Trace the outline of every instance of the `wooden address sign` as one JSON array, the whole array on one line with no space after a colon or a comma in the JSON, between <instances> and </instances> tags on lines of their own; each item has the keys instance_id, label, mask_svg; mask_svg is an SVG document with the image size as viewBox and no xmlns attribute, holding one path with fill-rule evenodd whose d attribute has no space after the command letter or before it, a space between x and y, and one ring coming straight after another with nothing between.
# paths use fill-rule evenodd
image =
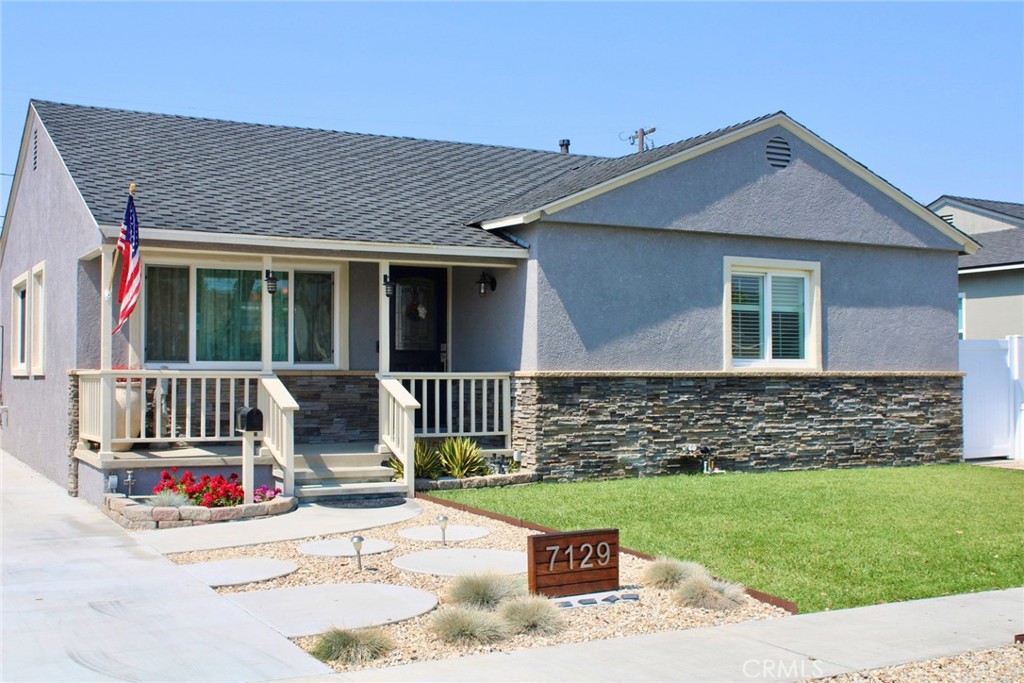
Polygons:
<instances>
[{"instance_id":1,"label":"wooden address sign","mask_svg":"<svg viewBox=\"0 0 1024 683\"><path fill-rule=\"evenodd\" d=\"M617 590L619 586L619 529L601 529L582 531L533 535L528 538L528 568L529 588L531 592L555 597L577 595L601 591Z\"/></svg>"}]
</instances>

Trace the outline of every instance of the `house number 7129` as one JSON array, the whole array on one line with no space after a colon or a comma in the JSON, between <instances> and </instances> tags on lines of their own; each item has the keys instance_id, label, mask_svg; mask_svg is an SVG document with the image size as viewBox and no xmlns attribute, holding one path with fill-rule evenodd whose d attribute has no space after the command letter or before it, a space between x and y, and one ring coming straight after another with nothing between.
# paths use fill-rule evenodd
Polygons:
<instances>
[{"instance_id":1,"label":"house number 7129","mask_svg":"<svg viewBox=\"0 0 1024 683\"><path fill-rule=\"evenodd\" d=\"M579 569L589 569L594 567L594 556L598 566L606 566L611 558L611 548L608 542L600 542L595 546L590 543L584 543L579 546ZM553 573L560 550L568 560L569 571L577 568L575 564L577 554L573 544L564 548L560 545L545 546L545 550L552 551L549 563L549 571Z\"/></svg>"}]
</instances>

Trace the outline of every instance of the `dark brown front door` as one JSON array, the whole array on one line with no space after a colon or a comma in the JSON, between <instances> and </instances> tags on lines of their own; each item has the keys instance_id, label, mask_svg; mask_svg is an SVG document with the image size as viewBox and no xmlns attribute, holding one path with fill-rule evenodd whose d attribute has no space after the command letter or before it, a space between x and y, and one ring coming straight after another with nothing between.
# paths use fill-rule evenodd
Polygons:
<instances>
[{"instance_id":1,"label":"dark brown front door","mask_svg":"<svg viewBox=\"0 0 1024 683\"><path fill-rule=\"evenodd\" d=\"M393 266L390 270L390 276L395 285L395 291L390 300L391 331L390 346L390 370L395 373L410 372L445 372L447 360L447 270L438 268L403 267Z\"/></svg>"}]
</instances>

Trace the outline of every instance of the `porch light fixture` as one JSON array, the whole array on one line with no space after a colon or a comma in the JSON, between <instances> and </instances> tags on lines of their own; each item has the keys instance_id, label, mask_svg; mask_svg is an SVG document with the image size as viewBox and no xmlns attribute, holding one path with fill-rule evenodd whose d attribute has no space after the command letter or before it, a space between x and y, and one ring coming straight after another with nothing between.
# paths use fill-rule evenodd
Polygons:
<instances>
[{"instance_id":1,"label":"porch light fixture","mask_svg":"<svg viewBox=\"0 0 1024 683\"><path fill-rule=\"evenodd\" d=\"M383 274L383 284L385 292L385 296L389 298L393 296L395 289L395 285L391 280L388 274Z\"/></svg>"},{"instance_id":2,"label":"porch light fixture","mask_svg":"<svg viewBox=\"0 0 1024 683\"><path fill-rule=\"evenodd\" d=\"M496 291L496 280L494 276L482 271L480 277L476 282L479 289L479 297L485 297L488 286L491 291Z\"/></svg>"},{"instance_id":3,"label":"porch light fixture","mask_svg":"<svg viewBox=\"0 0 1024 683\"><path fill-rule=\"evenodd\" d=\"M269 294L273 294L277 292L278 278L275 276L273 271L269 269L265 271L265 279L267 290Z\"/></svg>"}]
</instances>

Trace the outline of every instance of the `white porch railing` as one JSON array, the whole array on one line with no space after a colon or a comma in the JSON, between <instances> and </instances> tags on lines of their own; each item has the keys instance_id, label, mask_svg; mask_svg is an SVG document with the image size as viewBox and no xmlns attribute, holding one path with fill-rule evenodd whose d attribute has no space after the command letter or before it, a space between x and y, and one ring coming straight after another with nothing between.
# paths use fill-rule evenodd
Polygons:
<instances>
[{"instance_id":1,"label":"white porch railing","mask_svg":"<svg viewBox=\"0 0 1024 683\"><path fill-rule=\"evenodd\" d=\"M81 370L77 372L79 379L79 439L98 443L101 456L118 449L127 450L135 443L157 443L173 441L231 442L240 441L240 435L235 432L236 411L239 407L255 404L258 373L115 369L107 371Z\"/></svg>"},{"instance_id":2,"label":"white porch railing","mask_svg":"<svg viewBox=\"0 0 1024 683\"><path fill-rule=\"evenodd\" d=\"M262 444L282 469L285 495L294 495L294 419L299 406L277 376L264 376L251 372L184 371L162 370L130 370L118 369L109 371L77 370L79 381L79 440L97 442L100 459L111 457L114 451L129 450L133 444L183 441L208 443L241 442L241 434L235 430L238 407L257 405L264 414L264 433Z\"/></svg>"},{"instance_id":3,"label":"white porch railing","mask_svg":"<svg viewBox=\"0 0 1024 683\"><path fill-rule=\"evenodd\" d=\"M501 437L507 450L511 445L511 381L508 373L405 373L388 376L400 383L418 404L414 417L414 432L417 437L440 438L451 436L482 437Z\"/></svg>"},{"instance_id":4,"label":"white porch railing","mask_svg":"<svg viewBox=\"0 0 1024 683\"><path fill-rule=\"evenodd\" d=\"M299 406L282 382L276 376L260 377L258 397L258 406L263 414L264 424L264 432L262 447L267 449L282 470L282 491L285 496L294 496L295 451L294 446L294 419Z\"/></svg>"},{"instance_id":5,"label":"white porch railing","mask_svg":"<svg viewBox=\"0 0 1024 683\"><path fill-rule=\"evenodd\" d=\"M406 495L411 498L415 496L415 439L414 416L420 405L398 380L391 378L380 378L380 440L399 460L403 466L403 483L406 489Z\"/></svg>"}]
</instances>

